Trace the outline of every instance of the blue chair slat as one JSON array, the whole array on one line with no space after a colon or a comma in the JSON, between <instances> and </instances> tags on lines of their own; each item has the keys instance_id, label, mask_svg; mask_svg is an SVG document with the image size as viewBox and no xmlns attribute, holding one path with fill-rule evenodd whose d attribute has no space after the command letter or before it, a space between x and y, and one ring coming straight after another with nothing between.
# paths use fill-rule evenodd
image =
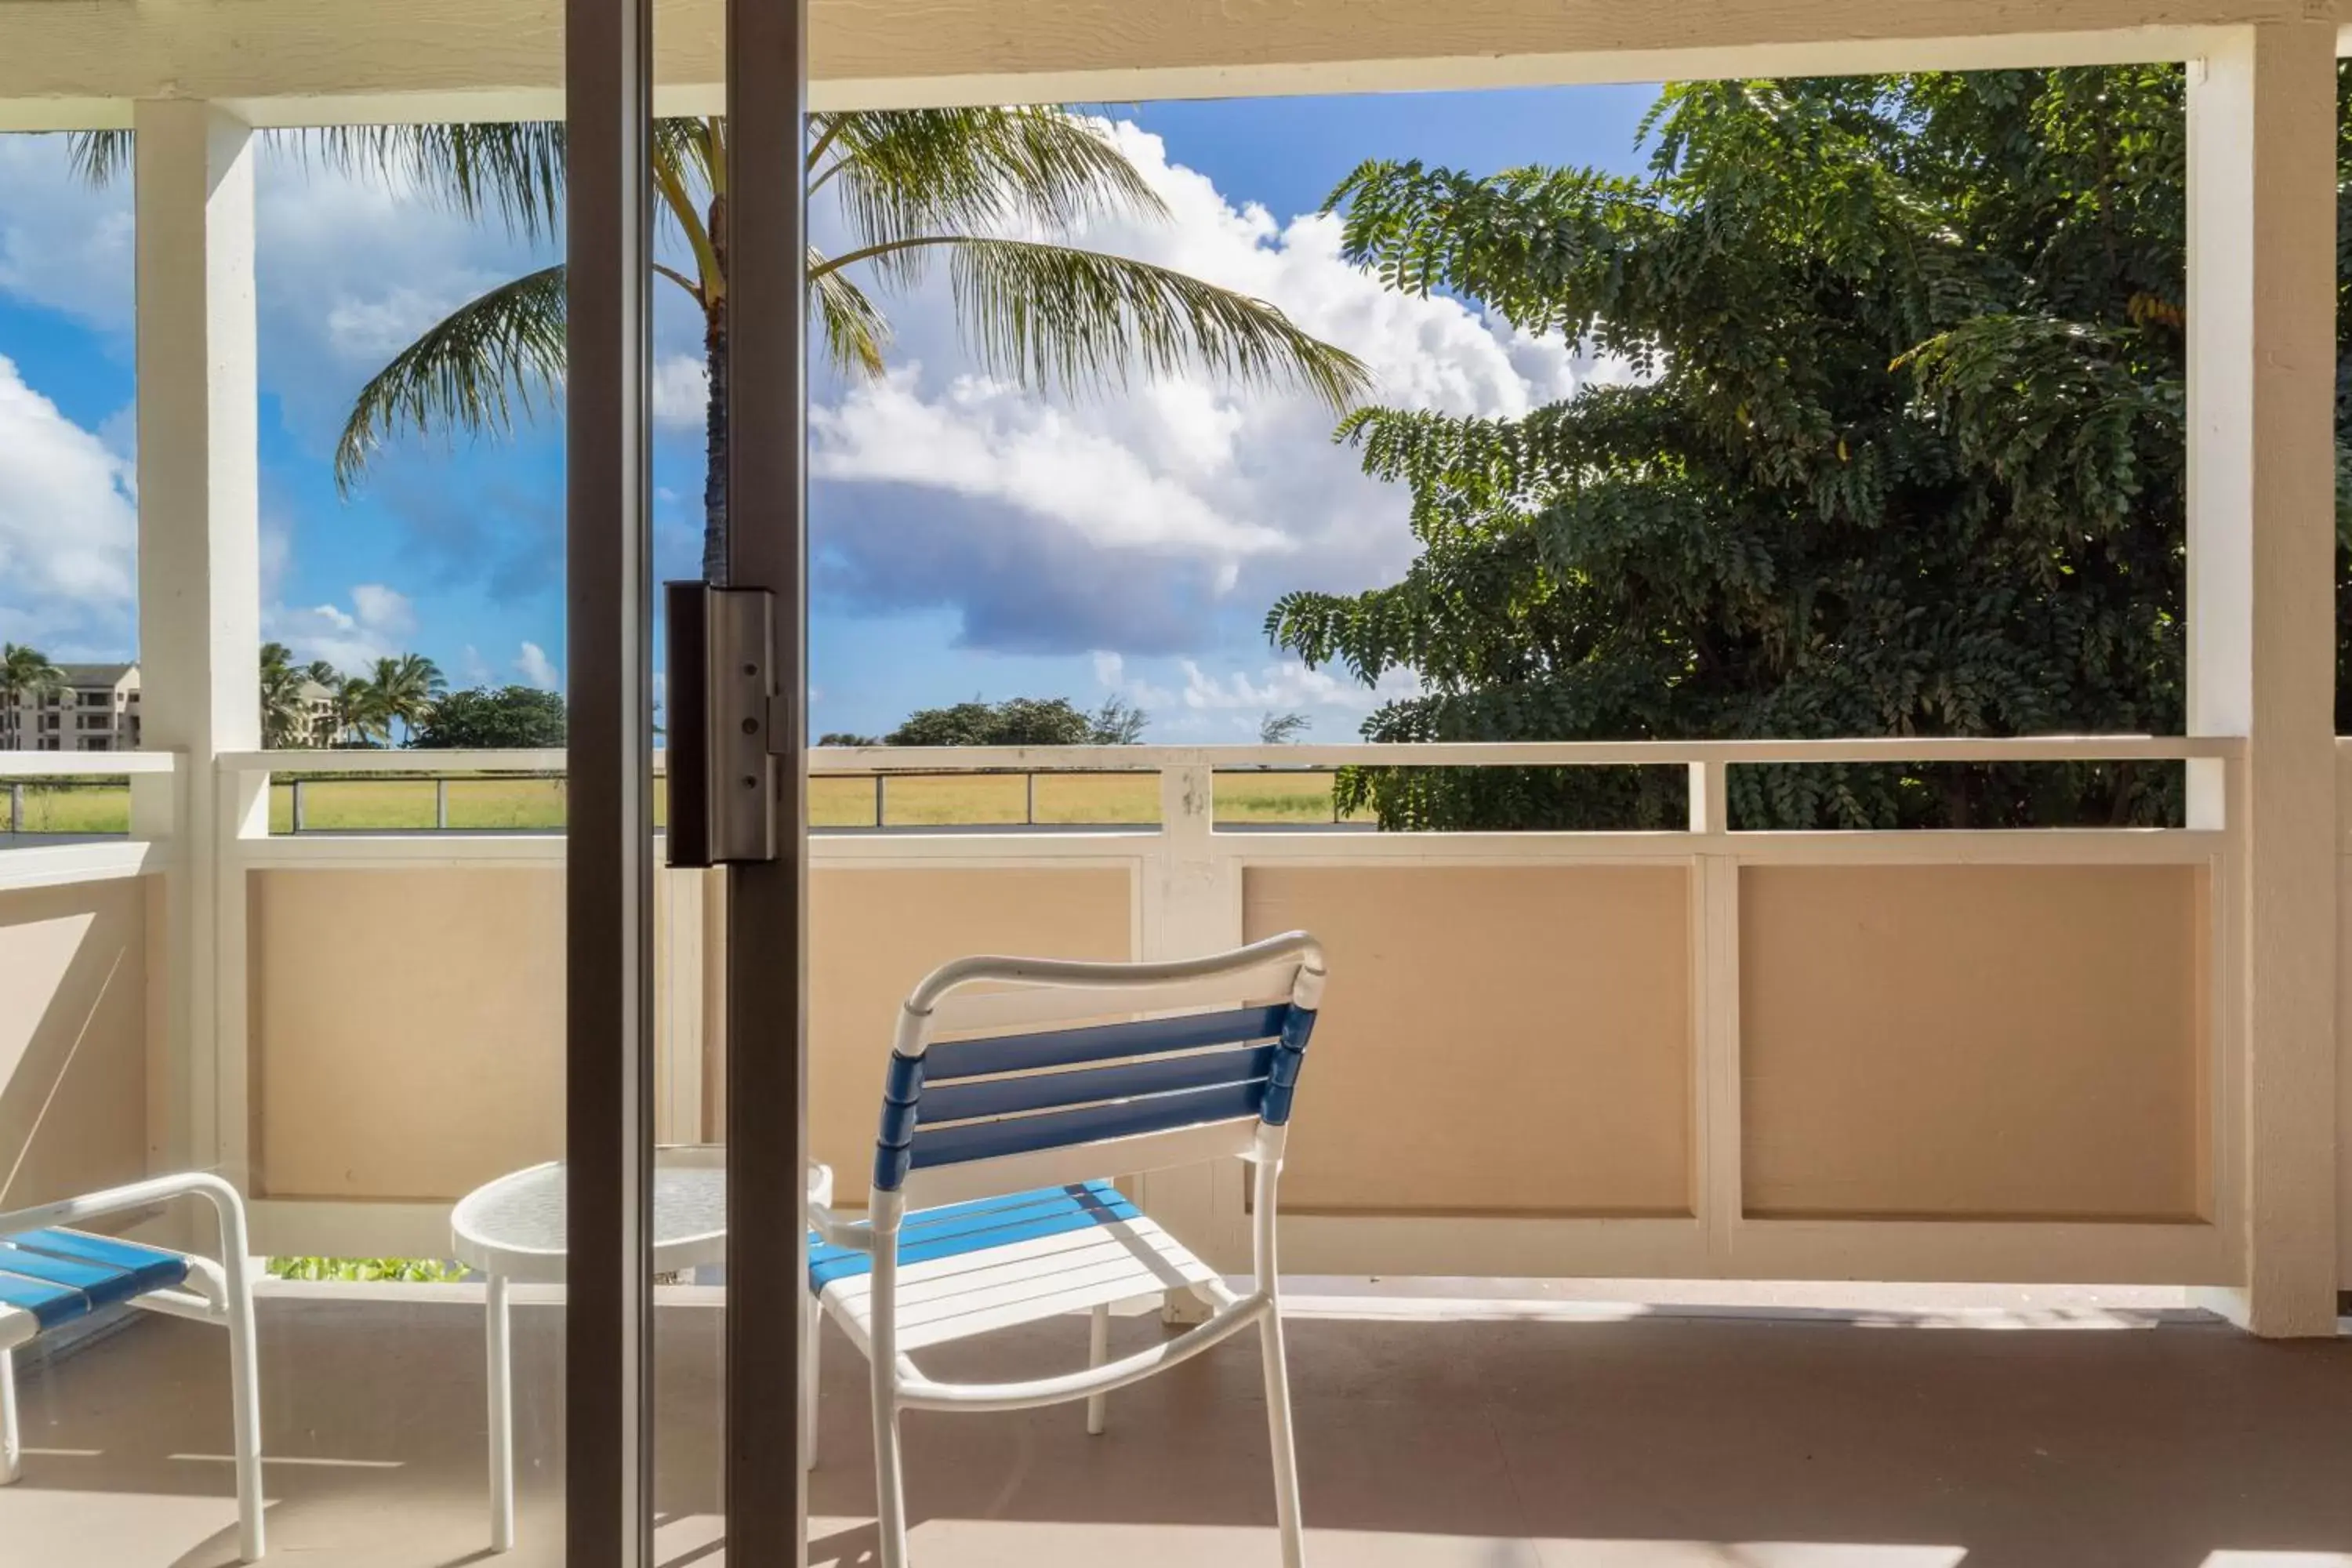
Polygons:
<instances>
[{"instance_id":1,"label":"blue chair slat","mask_svg":"<svg viewBox=\"0 0 2352 1568\"><path fill-rule=\"evenodd\" d=\"M103 1304L180 1284L187 1278L185 1257L165 1250L76 1232L45 1229L0 1237L0 1269L71 1285L90 1292Z\"/></svg>"},{"instance_id":2,"label":"blue chair slat","mask_svg":"<svg viewBox=\"0 0 2352 1568\"><path fill-rule=\"evenodd\" d=\"M902 1265L967 1255L1016 1243L1141 1217L1138 1209L1108 1182L1097 1181L1070 1186L1044 1188L909 1215L901 1234L898 1255ZM870 1274L873 1259L866 1250L824 1245L811 1237L809 1288L818 1293L835 1280Z\"/></svg>"},{"instance_id":3,"label":"blue chair slat","mask_svg":"<svg viewBox=\"0 0 2352 1568\"><path fill-rule=\"evenodd\" d=\"M92 1310L182 1283L188 1274L185 1258L162 1249L78 1233L47 1229L0 1237L0 1302L32 1310L44 1327L78 1318Z\"/></svg>"},{"instance_id":4,"label":"blue chair slat","mask_svg":"<svg viewBox=\"0 0 2352 1568\"><path fill-rule=\"evenodd\" d=\"M1292 1006L1285 1003L1223 1011L931 1044L928 1048L923 1079L926 1086L945 1080L1273 1039L1280 1035Z\"/></svg>"},{"instance_id":5,"label":"blue chair slat","mask_svg":"<svg viewBox=\"0 0 2352 1568\"><path fill-rule=\"evenodd\" d=\"M958 1082L926 1088L919 1100L919 1121L926 1127L968 1120L1068 1108L1124 1098L1252 1082L1268 1079L1279 1047L1271 1045L1181 1056L1165 1056L1129 1064L1077 1069L973 1082Z\"/></svg>"},{"instance_id":6,"label":"blue chair slat","mask_svg":"<svg viewBox=\"0 0 2352 1568\"><path fill-rule=\"evenodd\" d=\"M1259 1080L1070 1110L937 1128L919 1128L911 1144L911 1167L921 1169L1258 1116L1265 1099L1266 1082Z\"/></svg>"},{"instance_id":7,"label":"blue chair slat","mask_svg":"<svg viewBox=\"0 0 2352 1568\"><path fill-rule=\"evenodd\" d=\"M1316 1020L1316 1010L1295 1006L1290 1011L1275 1050L1269 1071L1270 1082L1264 1112L1265 1120L1271 1125L1286 1125L1289 1118L1294 1095L1303 1066L1303 1059Z\"/></svg>"},{"instance_id":8,"label":"blue chair slat","mask_svg":"<svg viewBox=\"0 0 2352 1568\"><path fill-rule=\"evenodd\" d=\"M50 1255L98 1264L151 1280L150 1289L166 1288L184 1282L187 1274L187 1259L180 1253L107 1237L57 1229L44 1229L0 1238L0 1242Z\"/></svg>"},{"instance_id":9,"label":"blue chair slat","mask_svg":"<svg viewBox=\"0 0 2352 1568\"><path fill-rule=\"evenodd\" d=\"M0 1270L0 1307L17 1308L30 1312L40 1329L45 1330L86 1315L94 1309L89 1298L79 1289Z\"/></svg>"}]
</instances>

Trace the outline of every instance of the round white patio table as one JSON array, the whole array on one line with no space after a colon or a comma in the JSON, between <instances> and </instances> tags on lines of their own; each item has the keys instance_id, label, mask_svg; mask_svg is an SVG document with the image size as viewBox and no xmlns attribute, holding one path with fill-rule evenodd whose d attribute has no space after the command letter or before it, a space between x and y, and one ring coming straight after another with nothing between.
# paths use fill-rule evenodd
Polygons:
<instances>
[{"instance_id":1,"label":"round white patio table","mask_svg":"<svg viewBox=\"0 0 2352 1568\"><path fill-rule=\"evenodd\" d=\"M465 1195L451 1212L454 1258L486 1276L488 1432L493 1551L507 1552L516 1543L509 1290L513 1284L560 1284L565 1279L567 1172L558 1160L503 1175ZM724 1262L726 1238L725 1148L720 1145L684 1145L657 1148L655 1161L653 1268L657 1274ZM830 1171L814 1165L809 1174L809 1195L820 1204L830 1201Z\"/></svg>"}]
</instances>

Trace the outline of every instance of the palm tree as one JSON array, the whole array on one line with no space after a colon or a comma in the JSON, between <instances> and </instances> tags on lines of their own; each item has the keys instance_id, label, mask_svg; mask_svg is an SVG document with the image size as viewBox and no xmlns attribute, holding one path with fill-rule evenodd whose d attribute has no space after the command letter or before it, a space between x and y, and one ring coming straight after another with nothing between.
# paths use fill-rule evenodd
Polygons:
<instances>
[{"instance_id":1,"label":"palm tree","mask_svg":"<svg viewBox=\"0 0 2352 1568\"><path fill-rule=\"evenodd\" d=\"M336 684L336 716L340 741L346 745L367 745L389 739L391 721L372 682L362 677L341 678Z\"/></svg>"},{"instance_id":2,"label":"palm tree","mask_svg":"<svg viewBox=\"0 0 2352 1568\"><path fill-rule=\"evenodd\" d=\"M5 749L22 749L22 722L19 706L24 700L53 693L62 689L66 674L44 654L32 647L9 643L0 644L0 734L5 735Z\"/></svg>"},{"instance_id":3,"label":"palm tree","mask_svg":"<svg viewBox=\"0 0 2352 1568\"><path fill-rule=\"evenodd\" d=\"M400 723L403 745L410 742L416 728L430 717L435 704L446 694L446 679L433 660L414 652L376 659L373 674L366 682L369 711L388 737L393 721Z\"/></svg>"},{"instance_id":4,"label":"palm tree","mask_svg":"<svg viewBox=\"0 0 2352 1568\"><path fill-rule=\"evenodd\" d=\"M310 745L314 738L305 693L312 678L309 668L293 666L291 650L280 642L267 641L261 647L259 666L261 717L265 747L275 750Z\"/></svg>"},{"instance_id":5,"label":"palm tree","mask_svg":"<svg viewBox=\"0 0 2352 1568\"><path fill-rule=\"evenodd\" d=\"M853 241L841 254L808 253L808 303L830 361L850 375L880 376L891 328L869 288L901 292L944 265L968 344L988 373L1034 389L1078 393L1123 387L1130 378L1201 368L1246 384L1299 386L1340 410L1368 390L1369 374L1356 358L1300 331L1275 306L1150 263L1052 242L1095 216L1168 217L1144 176L1097 126L1055 107L829 112L810 116L804 165L809 193L835 198ZM494 287L428 330L369 382L354 402L336 453L337 481L348 490L379 445L404 429L504 433L561 382L565 353L564 268L559 264ZM492 212L533 239L553 233L562 202L565 132L560 122L368 128L311 133L313 145L347 168L394 172L471 216ZM705 575L718 580L727 553L728 200L723 118L658 121L650 154L661 216L691 257L690 268L654 265L701 310L710 392L706 411ZM90 178L107 179L128 163L125 132L90 132L76 139L76 157Z\"/></svg>"}]
</instances>

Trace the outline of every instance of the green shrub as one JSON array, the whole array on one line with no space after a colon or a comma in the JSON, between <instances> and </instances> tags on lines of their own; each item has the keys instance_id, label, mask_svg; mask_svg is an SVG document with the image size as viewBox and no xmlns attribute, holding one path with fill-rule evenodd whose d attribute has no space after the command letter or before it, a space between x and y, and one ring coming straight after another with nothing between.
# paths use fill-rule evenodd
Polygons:
<instances>
[{"instance_id":1,"label":"green shrub","mask_svg":"<svg viewBox=\"0 0 2352 1568\"><path fill-rule=\"evenodd\" d=\"M462 1280L467 1273L462 1266L444 1259L389 1258L363 1258L311 1257L271 1257L267 1265L269 1274L279 1279L318 1281L439 1283Z\"/></svg>"}]
</instances>

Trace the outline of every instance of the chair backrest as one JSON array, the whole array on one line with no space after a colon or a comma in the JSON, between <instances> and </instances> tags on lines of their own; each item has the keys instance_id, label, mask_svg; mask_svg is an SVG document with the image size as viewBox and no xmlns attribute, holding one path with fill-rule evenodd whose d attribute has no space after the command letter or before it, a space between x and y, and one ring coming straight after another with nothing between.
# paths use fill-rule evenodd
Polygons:
<instances>
[{"instance_id":1,"label":"chair backrest","mask_svg":"<svg viewBox=\"0 0 2352 1568\"><path fill-rule=\"evenodd\" d=\"M1286 1125L1320 996L1325 967L1319 946L1305 932L1292 932L1211 957L1166 963L1110 963L997 957L959 959L927 976L903 1005L887 1081L872 1183L877 1193L905 1193L913 1207L1251 1152L1260 1125Z\"/></svg>"}]
</instances>

